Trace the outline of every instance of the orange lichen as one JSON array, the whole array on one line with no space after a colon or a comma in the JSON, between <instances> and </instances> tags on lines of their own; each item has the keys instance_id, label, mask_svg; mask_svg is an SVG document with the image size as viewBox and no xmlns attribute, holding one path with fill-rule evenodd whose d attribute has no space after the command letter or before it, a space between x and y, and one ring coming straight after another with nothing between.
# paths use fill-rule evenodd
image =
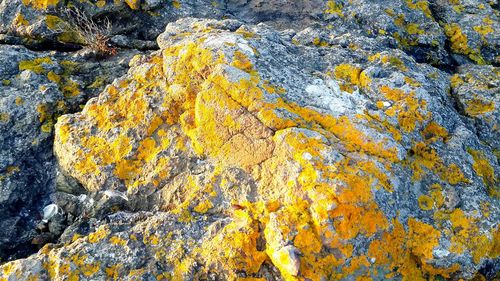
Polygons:
<instances>
[{"instance_id":1,"label":"orange lichen","mask_svg":"<svg viewBox=\"0 0 500 281\"><path fill-rule=\"evenodd\" d=\"M491 238L481 232L478 225L478 218L470 217L466 215L461 209L456 209L450 214L449 219L452 224L454 234L451 238L451 242L450 251L458 254L462 254L467 250L469 250L475 264L480 263L481 259L489 255L494 249L494 244Z\"/></svg>"},{"instance_id":2,"label":"orange lichen","mask_svg":"<svg viewBox=\"0 0 500 281\"><path fill-rule=\"evenodd\" d=\"M409 230L409 240L408 247L411 249L412 253L419 257L422 261L431 260L433 257L432 249L439 244L439 239L441 235L439 231L433 228L432 226L422 222L420 222L412 218L410 218L408 222Z\"/></svg>"},{"instance_id":3,"label":"orange lichen","mask_svg":"<svg viewBox=\"0 0 500 281\"><path fill-rule=\"evenodd\" d=\"M427 125L421 133L425 140L429 142L434 142L438 140L445 142L446 141L448 137L448 133L446 129L437 123L433 121L427 124Z\"/></svg>"},{"instance_id":4,"label":"orange lichen","mask_svg":"<svg viewBox=\"0 0 500 281\"><path fill-rule=\"evenodd\" d=\"M413 179L420 180L424 176L430 171L451 184L457 184L461 182L466 182L468 181L461 171L457 165L453 163L447 166L438 155L435 150L423 142L417 142L412 149L412 159L409 165L412 169L413 173Z\"/></svg>"},{"instance_id":5,"label":"orange lichen","mask_svg":"<svg viewBox=\"0 0 500 281\"><path fill-rule=\"evenodd\" d=\"M233 221L212 239L206 242L201 250L201 255L205 256L215 266L219 267L221 271L225 271L229 273L239 270L243 270L250 274L255 273L259 270L261 265L267 257L265 253L257 249L257 240L259 236L258 226L248 214L240 210L236 210L233 215ZM225 245L221 249L220 245Z\"/></svg>"},{"instance_id":6,"label":"orange lichen","mask_svg":"<svg viewBox=\"0 0 500 281\"><path fill-rule=\"evenodd\" d=\"M459 270L459 266L455 265L449 268L435 268L426 262L432 258L432 251L438 244L440 233L429 225L411 218L408 222L409 228L408 234L406 233L401 223L395 219L393 222L393 229L383 233L381 239L372 241L368 250L368 257L373 258L376 265L381 266L387 269L392 269L395 271L387 274L385 278L393 278L397 272L401 275L403 280L426 280L425 274L430 273L434 275L449 276L449 274Z\"/></svg>"},{"instance_id":7,"label":"orange lichen","mask_svg":"<svg viewBox=\"0 0 500 281\"><path fill-rule=\"evenodd\" d=\"M384 112L389 116L394 116L397 114L399 124L404 131L408 132L412 132L416 128L417 124L422 122L427 119L428 115L423 113L426 109L426 100L419 101L416 97L414 92L406 93L402 90L398 89L393 89L388 86L384 85L379 88L380 91L386 99L394 102L394 104L388 109Z\"/></svg>"}]
</instances>

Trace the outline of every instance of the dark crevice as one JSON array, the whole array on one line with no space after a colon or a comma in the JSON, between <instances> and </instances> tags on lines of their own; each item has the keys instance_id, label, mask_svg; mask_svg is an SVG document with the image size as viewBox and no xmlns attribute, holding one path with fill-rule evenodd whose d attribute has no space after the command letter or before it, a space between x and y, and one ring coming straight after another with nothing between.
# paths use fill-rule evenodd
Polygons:
<instances>
[{"instance_id":1,"label":"dark crevice","mask_svg":"<svg viewBox=\"0 0 500 281\"><path fill-rule=\"evenodd\" d=\"M7 34L0 34L4 36L0 38L0 45L4 45L23 46L28 49L32 51L38 52L47 51L70 52L74 52L83 49L81 45L44 40L41 41L14 36L11 36Z\"/></svg>"},{"instance_id":2,"label":"dark crevice","mask_svg":"<svg viewBox=\"0 0 500 281\"><path fill-rule=\"evenodd\" d=\"M67 53L76 52L81 50L85 48L85 46L77 44L59 42L55 41L39 41L16 37L10 36L5 36L4 38L0 38L0 45L22 46L32 51L39 52L55 51L63 53ZM116 44L111 44L112 47L117 47L117 50L126 50L149 51L154 51L159 50L159 46L157 45L156 41L144 41L144 46L122 45L116 46Z\"/></svg>"},{"instance_id":3,"label":"dark crevice","mask_svg":"<svg viewBox=\"0 0 500 281\"><path fill-rule=\"evenodd\" d=\"M25 159L20 166L32 170L32 173L26 173L12 179L21 185L30 186L30 194L21 194L8 203L8 208L0 208L5 211L0 214L0 221L4 220L7 221L14 219L13 223L14 225L13 232L7 232L8 237L15 237L17 243L3 244L0 248L0 262L8 261L26 257L34 253L38 250L37 246L32 244L32 240L36 234L36 224L41 218L40 211L49 201L49 194L53 192L54 180L53 174L56 170L51 170L39 172L32 168L43 164L50 161L56 161L52 155L42 159L30 158ZM42 151L47 150L47 145L51 143L49 139L46 144L36 150ZM35 155L41 152L29 151L26 155Z\"/></svg>"},{"instance_id":4,"label":"dark crevice","mask_svg":"<svg viewBox=\"0 0 500 281\"><path fill-rule=\"evenodd\" d=\"M34 51L49 51L68 52L74 52L83 49L83 47L79 45L75 44L62 43L50 41L46 41L44 42L39 42L32 44L22 44L28 49Z\"/></svg>"}]
</instances>

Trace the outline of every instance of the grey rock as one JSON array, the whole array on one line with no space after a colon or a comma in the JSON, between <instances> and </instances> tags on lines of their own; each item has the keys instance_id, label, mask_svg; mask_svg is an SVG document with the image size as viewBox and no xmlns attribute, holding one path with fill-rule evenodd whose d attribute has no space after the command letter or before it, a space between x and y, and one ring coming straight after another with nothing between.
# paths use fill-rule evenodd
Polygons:
<instances>
[{"instance_id":1,"label":"grey rock","mask_svg":"<svg viewBox=\"0 0 500 281\"><path fill-rule=\"evenodd\" d=\"M17 0L0 2L0 44L24 45L39 50L75 51L82 43L51 25L66 4L74 4L96 22L108 18L113 25L110 43L119 50L118 56L95 62L96 50L85 49L75 53L38 53L14 46L0 46L0 168L0 260L23 257L42 247L40 253L0 266L0 277L27 279L33 277L61 280L72 274L81 280L122 279L224 280L246 276L278 281L294 275L301 279L348 280L369 276L375 280L428 278L471 279L477 274L491 280L500 269L497 245L500 216L499 192L499 41L498 1L472 0L448 1L322 1L252 1L165 1L161 0L92 2L68 0L42 10ZM42 226L36 215L50 202L60 206L65 212ZM227 84L234 86L242 80L256 87L241 96L234 88L221 90ZM223 54L224 60L216 62L198 56L206 49L214 57ZM124 75L134 50L157 50L132 58L129 73ZM20 61L48 57L28 66L31 70L19 68ZM84 93L71 97L73 81ZM67 114L57 120L55 144L51 127L60 114ZM343 269L357 266L351 273ZM77 111L89 99L82 112Z\"/></svg>"},{"instance_id":2,"label":"grey rock","mask_svg":"<svg viewBox=\"0 0 500 281\"><path fill-rule=\"evenodd\" d=\"M222 280L239 273L244 277L267 277L280 280L269 272L308 278L309 273L301 269L308 260L331 257L345 265L354 257L366 258L369 264L349 273L331 264L337 274L347 280L368 274L377 280L387 279L386 274L395 270L394 280L430 275L429 266L441 271L440 275L450 279L471 278L479 271L490 277L497 269L498 259L492 254L500 211L495 187L500 169L492 147L475 133L475 122L456 106L457 94L450 95L451 75L426 64L421 64L405 53L383 45L383 41L355 34L318 46L307 39L314 29L295 34L265 25L249 25L231 20L220 21L186 18L169 25L157 41L162 51L134 59L128 74L117 80L97 97L90 100L83 111L60 118L56 127L55 152L63 172L75 178L93 195L84 200L84 210L65 231L58 244L47 250L52 256L68 252L89 257L87 263L101 265L88 279L102 278L103 268L116 264L116 243L128 250L120 276L129 276L139 263L148 269L138 274L146 279L159 275L162 269L173 270L173 278L190 279L207 276ZM182 87L218 76L232 84L250 78L263 91L248 103L235 93L232 104L225 91L195 90L194 113L179 113L185 120L168 125L160 122L161 134L148 130L156 116L169 116L174 108L159 106L170 99L183 99ZM182 258L188 270L177 276L169 253L156 268L156 245L163 249L173 246L167 231L184 242ZM120 118L104 118L95 112L104 108L124 108L133 99L135 105L143 104L145 108ZM168 56L180 47L179 54L191 54L188 60L207 72L199 76L175 66L182 55ZM126 136L125 155L117 158L121 151L106 156L107 143L117 143L121 134ZM223 55L228 61L218 61L206 68L195 63L206 58L203 50ZM46 259L47 254L40 253L18 263L17 270ZM128 230L119 235L115 229L127 229L129 219L138 224L133 237ZM242 232L251 242L243 247L233 235ZM242 258L252 256L257 265L240 267ZM302 243L301 236L311 228L319 233L303 238L313 244ZM222 146L235 153L216 154L219 138ZM327 279L332 275L319 267L314 275ZM425 267L406 263L405 255L410 255ZM155 140L153 150L143 150L149 137ZM217 117L206 118L204 106L213 109ZM126 194L128 201L119 196L107 196L104 191ZM89 136L99 141L95 146L85 146ZM224 121L213 125L203 123L220 118L236 122ZM58 261L79 266L64 256L58 256ZM303 200L306 209L300 209L293 196ZM259 216L252 211L260 205L266 210ZM369 250L373 245L383 253L380 257ZM150 233L161 234L149 246ZM171 136L166 147L158 146L167 136ZM196 121L195 128L185 126L191 118ZM270 119L262 112L267 108L273 112ZM314 176L301 174L311 168ZM352 246L346 255L344 243ZM391 256L389 265L385 264L385 256ZM240 133L246 137L234 143ZM202 190L211 186L209 196ZM217 94L213 100L203 95ZM43 276L48 272L30 271ZM280 204L272 208L275 198ZM354 41L358 47L347 47ZM315 144L300 145L309 140ZM196 153L200 145L204 152ZM182 60L182 67L190 64ZM409 267L416 271L404 272Z\"/></svg>"},{"instance_id":3,"label":"grey rock","mask_svg":"<svg viewBox=\"0 0 500 281\"><path fill-rule=\"evenodd\" d=\"M18 46L0 45L0 207L0 222L5 223L0 231L0 258L4 259L27 254L22 250L17 249L31 240L37 222L41 219L39 215L42 208L50 202L49 195L55 191L57 167L52 152L53 126L59 115L77 110L88 99L96 94L117 76L125 72L128 67L128 61L136 52L122 53L106 61L87 61L71 54L37 53ZM78 191L78 186L73 183L73 188L60 188L68 191Z\"/></svg>"},{"instance_id":4,"label":"grey rock","mask_svg":"<svg viewBox=\"0 0 500 281\"><path fill-rule=\"evenodd\" d=\"M482 141L490 145L497 155L500 148L500 132L497 125L500 124L500 112L497 105L500 104L500 71L499 67L474 65L469 64L459 68L452 78L452 93L462 114L471 120L474 125L474 131Z\"/></svg>"}]
</instances>

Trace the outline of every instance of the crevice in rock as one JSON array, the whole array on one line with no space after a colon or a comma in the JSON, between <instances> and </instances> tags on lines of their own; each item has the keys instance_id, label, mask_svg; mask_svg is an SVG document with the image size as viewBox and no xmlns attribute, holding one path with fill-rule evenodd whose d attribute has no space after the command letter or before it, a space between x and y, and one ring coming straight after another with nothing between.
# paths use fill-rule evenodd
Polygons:
<instances>
[{"instance_id":1,"label":"crevice in rock","mask_svg":"<svg viewBox=\"0 0 500 281\"><path fill-rule=\"evenodd\" d=\"M65 43L60 42L43 40L39 41L33 39L29 39L16 36L12 36L7 34L0 34L0 45L6 45L23 46L28 49L32 51L38 51L36 52L47 51L70 52L74 52L82 49L83 47L79 45L75 44Z\"/></svg>"},{"instance_id":2,"label":"crevice in rock","mask_svg":"<svg viewBox=\"0 0 500 281\"><path fill-rule=\"evenodd\" d=\"M15 191L17 197L11 198L7 208L1 208L5 211L0 215L0 221L10 222L10 225L4 225L5 229L1 229L6 232L1 234L4 240L6 235L11 238L15 237L15 243L6 244L0 248L0 262L8 261L27 257L38 250L36 245L32 244L32 240L35 236L36 230L36 222L41 219L40 211L49 201L49 196L53 189L54 183L52 174L54 171L49 170L41 172L37 171L31 168L51 161L55 161L54 156L44 159L28 158L22 161L20 166L26 169L31 170L32 174L28 174L20 175L24 178L17 179L16 182L19 181L20 190ZM37 149L39 151L45 151L48 143ZM35 155L41 152L29 151L27 155ZM23 191L22 186L26 187Z\"/></svg>"}]
</instances>

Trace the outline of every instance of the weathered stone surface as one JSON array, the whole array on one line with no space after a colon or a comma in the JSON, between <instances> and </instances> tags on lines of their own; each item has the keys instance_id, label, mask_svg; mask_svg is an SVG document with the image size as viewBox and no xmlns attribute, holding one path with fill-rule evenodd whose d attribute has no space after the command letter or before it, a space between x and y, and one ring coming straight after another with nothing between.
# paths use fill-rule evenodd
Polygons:
<instances>
[{"instance_id":1,"label":"weathered stone surface","mask_svg":"<svg viewBox=\"0 0 500 281\"><path fill-rule=\"evenodd\" d=\"M0 220L0 260L26 254L31 251L30 242L36 235L36 225L40 218L40 211L49 201L49 195L55 191L56 162L53 156L53 126L58 116L79 110L79 106L102 90L104 86L112 81L114 77L125 73L128 60L134 53L121 54L107 61L98 62L72 55L52 53L37 53L18 46L0 45Z\"/></svg>"},{"instance_id":2,"label":"weathered stone surface","mask_svg":"<svg viewBox=\"0 0 500 281\"><path fill-rule=\"evenodd\" d=\"M500 44L500 35L498 31L500 29L498 1L437 1L436 5L432 5L435 15L440 21L445 33L448 38L451 51L455 54L467 57L478 64L490 63L500 64L499 52Z\"/></svg>"},{"instance_id":3,"label":"weathered stone surface","mask_svg":"<svg viewBox=\"0 0 500 281\"><path fill-rule=\"evenodd\" d=\"M98 25L102 25L102 19L108 19L113 23L112 34L125 36L133 43L127 46L118 43L118 47L136 48L140 40L147 41L138 47L152 49L158 48L153 43L157 36L163 31L166 24L179 18L189 16L222 18L222 14L215 1L201 0L195 0L182 3L178 1L168 1L164 0L152 1L129 0L125 1L61 1L57 0L51 1L40 1L15 0L11 1L3 1L0 5L0 33L7 33L24 38L24 44L36 48L52 47L61 48L74 48L75 44L82 44L82 39L74 31L63 24L67 19L63 11L65 7L72 7L77 9Z\"/></svg>"},{"instance_id":4,"label":"weathered stone surface","mask_svg":"<svg viewBox=\"0 0 500 281\"><path fill-rule=\"evenodd\" d=\"M81 112L60 117L56 126L55 153L63 171L78 180L89 195L55 198L66 216L75 218L56 244L46 245L37 255L2 265L0 272L6 279L21 278L100 280L105 278L175 280L262 278L266 280L352 280L356 278L422 280L435 278L468 279L479 273L491 279L499 269L499 233L498 174L500 170L494 151L497 147L494 136L498 111L472 116L456 105L457 101L467 104L466 91L477 84L495 82L485 74L495 71L487 67L465 67L459 70L459 79L429 65L417 63L413 57L384 44L388 38L371 38L358 34L336 37L327 44L308 44L314 28L298 32L288 30L281 32L265 25L246 25L234 20L215 21L186 18L170 24L158 39L161 51L132 59L129 73L111 84L96 98L92 98ZM495 102L494 88L479 91L477 95ZM478 123L484 124L487 134L478 133Z\"/></svg>"},{"instance_id":5,"label":"weathered stone surface","mask_svg":"<svg viewBox=\"0 0 500 281\"><path fill-rule=\"evenodd\" d=\"M208 0L172 1L160 0L150 1L40 1L14 0L2 2L0 6L0 33L8 33L25 38L24 44L32 46L68 43L79 43L78 37L69 30L59 30L58 23L62 21L60 9L66 6L75 6L97 22L105 18L110 19L113 24L113 35L121 35L116 42L119 47L146 48L156 48L151 43L163 30L166 24L180 18L193 17L222 19L233 18L249 23L266 23L281 29L294 28L300 30L307 26L313 26L320 31L312 41L316 44L328 44L333 38L345 33L353 33L373 38L378 37L389 37L395 46L406 51L418 61L429 63L446 69L453 65L471 62L482 64L498 64L500 38L499 31L498 6L496 1L476 0L436 1L414 0L366 1L316 0L310 1L292 1L288 0L272 1L251 0L247 1L212 1ZM122 44L126 38L131 44Z\"/></svg>"},{"instance_id":6,"label":"weathered stone surface","mask_svg":"<svg viewBox=\"0 0 500 281\"><path fill-rule=\"evenodd\" d=\"M458 69L457 73L451 77L452 93L456 99L461 112L466 116L474 119L475 132L479 137L481 141L488 143L493 149L495 155L498 159L500 147L500 132L498 126L500 123L500 112L497 105L500 104L500 68L489 66L467 65Z\"/></svg>"},{"instance_id":7,"label":"weathered stone surface","mask_svg":"<svg viewBox=\"0 0 500 281\"><path fill-rule=\"evenodd\" d=\"M43 247L37 254L0 266L0 280L108 280L236 280L390 280L493 279L500 272L499 245L499 150L499 25L498 1L474 0L427 1L413 0L314 0L310 1L108 0L104 1L14 0L0 2L0 45L0 68L0 261L24 257ZM61 8L75 6L99 25L106 18L111 21L110 50L118 56L97 59L93 50L71 53L87 43L64 24ZM43 206L57 204L57 213L44 223L40 214ZM156 53L133 57L129 73L115 81L128 67L128 61L137 51L161 48ZM59 50L51 52L33 52L14 44L37 50ZM57 119L55 146L52 132ZM96 94L82 111L79 107ZM218 20L201 20L188 17L211 18Z\"/></svg>"}]
</instances>

